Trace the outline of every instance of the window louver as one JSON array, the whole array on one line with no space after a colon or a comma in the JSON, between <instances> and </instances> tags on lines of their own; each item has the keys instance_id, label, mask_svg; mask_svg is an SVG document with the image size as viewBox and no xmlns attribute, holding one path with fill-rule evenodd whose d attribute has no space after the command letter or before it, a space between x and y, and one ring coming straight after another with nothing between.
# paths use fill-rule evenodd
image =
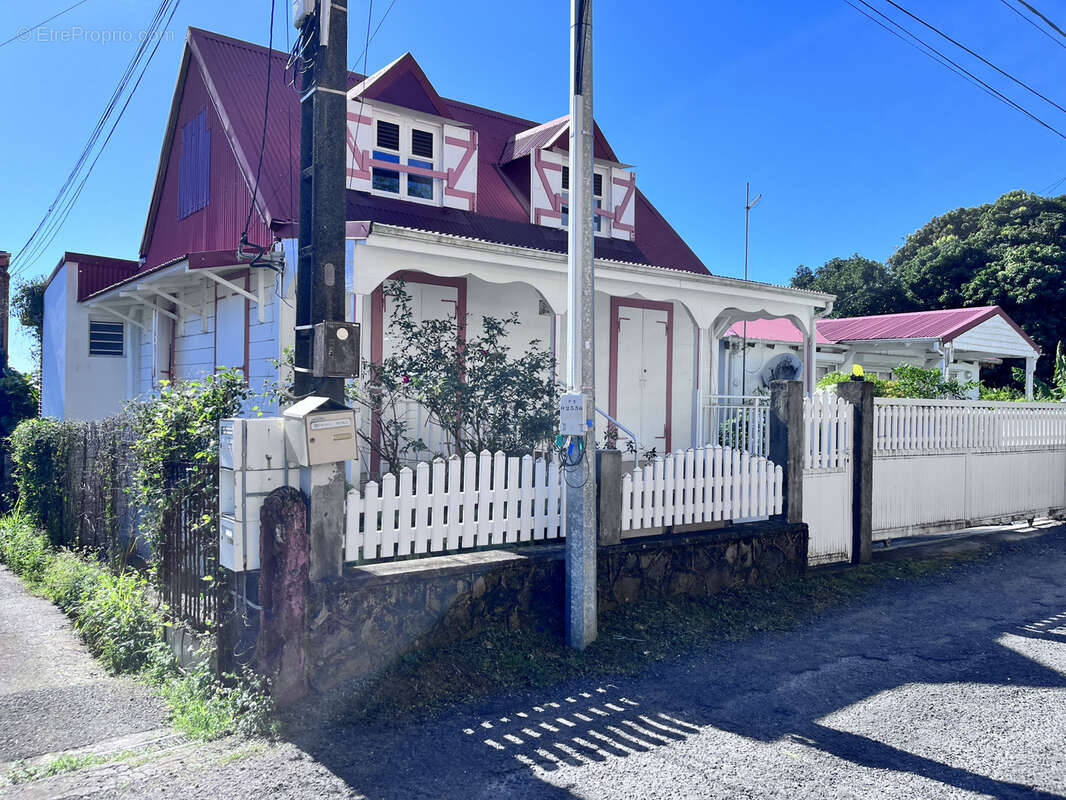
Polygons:
<instances>
[{"instance_id":1,"label":"window louver","mask_svg":"<svg viewBox=\"0 0 1066 800\"><path fill-rule=\"evenodd\" d=\"M428 158L433 158L434 153L433 144L433 133L416 129L412 129L412 143L411 141L412 154Z\"/></svg>"},{"instance_id":2,"label":"window louver","mask_svg":"<svg viewBox=\"0 0 1066 800\"><path fill-rule=\"evenodd\" d=\"M89 355L123 356L124 352L124 323L115 323L90 320L89 325Z\"/></svg>"},{"instance_id":3,"label":"window louver","mask_svg":"<svg viewBox=\"0 0 1066 800\"><path fill-rule=\"evenodd\" d=\"M399 126L397 124L384 121L378 121L377 126L377 147L398 151L400 142Z\"/></svg>"}]
</instances>

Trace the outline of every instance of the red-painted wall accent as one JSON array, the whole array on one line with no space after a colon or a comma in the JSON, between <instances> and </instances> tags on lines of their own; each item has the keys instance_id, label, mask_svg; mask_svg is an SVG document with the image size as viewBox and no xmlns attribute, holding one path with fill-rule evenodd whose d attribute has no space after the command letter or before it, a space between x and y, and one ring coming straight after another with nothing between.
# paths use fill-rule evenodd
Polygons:
<instances>
[{"instance_id":1,"label":"red-painted wall accent","mask_svg":"<svg viewBox=\"0 0 1066 800\"><path fill-rule=\"evenodd\" d=\"M181 100L176 129L168 156L162 191L151 238L144 256L146 269L191 252L236 249L247 218L251 197L247 182L241 172L217 114L209 99L205 83L195 60L191 60ZM210 132L210 178L209 201L206 206L179 220L178 193L182 142L181 129L206 108L207 112L207 127ZM257 214L253 214L248 238L259 245L270 246L273 236Z\"/></svg>"}]
</instances>

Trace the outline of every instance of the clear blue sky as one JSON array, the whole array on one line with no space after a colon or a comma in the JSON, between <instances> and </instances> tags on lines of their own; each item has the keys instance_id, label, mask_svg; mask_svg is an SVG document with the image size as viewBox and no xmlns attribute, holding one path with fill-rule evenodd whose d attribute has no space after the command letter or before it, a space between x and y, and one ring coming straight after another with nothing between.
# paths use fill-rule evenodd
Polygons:
<instances>
[{"instance_id":1,"label":"clear blue sky","mask_svg":"<svg viewBox=\"0 0 1066 800\"><path fill-rule=\"evenodd\" d=\"M752 214L751 277L784 284L798 264L814 265L855 252L884 260L906 235L935 215L956 207L989 202L1010 189L1044 190L1066 175L1066 141L996 101L867 20L841 0L657 3L598 0L595 12L596 117L620 157L636 166L638 183L715 274L742 274L744 181L765 196ZM567 112L568 2L464 0L458 3L397 0L369 49L370 72L410 49L440 93L540 121ZM0 49L3 164L0 249L18 251L63 181L131 54L134 43L88 41L83 33L79 41L16 41ZM65 249L136 259L187 25L197 26L265 44L268 36L269 0L183 0L159 53L62 232L29 273L47 275ZM1022 21L999 0L896 0L1065 106L1066 51ZM142 29L156 2L90 0L47 26L52 31ZM8 7L0 41L71 3L65 0ZM1066 129L1066 117L982 67L980 74L1055 126ZM361 0L350 0L350 57L362 50L369 6ZM274 45L283 48L289 28L288 0L278 0ZM1041 9L1061 25L1066 21L1066 3L1044 0ZM29 367L27 338L14 336L14 365ZM391 0L373 2L375 26Z\"/></svg>"}]
</instances>

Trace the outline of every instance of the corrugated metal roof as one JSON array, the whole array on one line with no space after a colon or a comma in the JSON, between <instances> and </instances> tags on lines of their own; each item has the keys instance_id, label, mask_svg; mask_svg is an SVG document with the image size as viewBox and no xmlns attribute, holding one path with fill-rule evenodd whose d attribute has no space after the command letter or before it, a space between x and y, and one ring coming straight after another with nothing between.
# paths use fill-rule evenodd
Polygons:
<instances>
[{"instance_id":1,"label":"corrugated metal roof","mask_svg":"<svg viewBox=\"0 0 1066 800\"><path fill-rule=\"evenodd\" d=\"M751 320L746 323L746 332L747 338L753 340L794 343L802 343L804 338L801 332L791 320L783 318ZM743 322L733 324L727 331L726 336L741 337L745 335ZM821 331L821 320L815 325L818 329L818 344L830 344Z\"/></svg>"},{"instance_id":2,"label":"corrugated metal roof","mask_svg":"<svg viewBox=\"0 0 1066 800\"><path fill-rule=\"evenodd\" d=\"M904 340L908 339L950 341L983 322L995 316L1000 316L1031 345L1039 351L1039 346L997 305L990 306L831 319L817 320L818 343L829 344L851 341ZM746 323L748 339L789 342L802 342L802 335L792 322L786 319L763 319ZM727 336L743 336L741 322L730 327Z\"/></svg>"},{"instance_id":3,"label":"corrugated metal roof","mask_svg":"<svg viewBox=\"0 0 1066 800\"><path fill-rule=\"evenodd\" d=\"M509 141L518 134L539 126L534 122L444 98L454 120L471 125L478 133L478 181L477 212L473 214L407 203L349 190L348 211L349 220L381 221L433 231L470 235L499 243L558 250L560 238L565 251L565 232L530 223L527 201L503 175L498 166ZM227 133L253 171L259 152L265 98L266 48L199 29L190 29L190 41L229 121ZM272 221L296 219L296 176L299 159L299 119L298 96L285 82L284 66L288 55L275 51L273 56L270 123L267 130L260 189ZM635 212L636 242L597 239L597 256L603 250L613 258L707 274L707 268L638 189ZM362 77L351 73L348 85L358 84ZM549 242L550 246L529 242Z\"/></svg>"},{"instance_id":4,"label":"corrugated metal roof","mask_svg":"<svg viewBox=\"0 0 1066 800\"><path fill-rule=\"evenodd\" d=\"M836 341L913 339L935 339L948 340L958 333L1000 312L998 305L972 308L964 308L821 320L817 327L829 340Z\"/></svg>"}]
</instances>

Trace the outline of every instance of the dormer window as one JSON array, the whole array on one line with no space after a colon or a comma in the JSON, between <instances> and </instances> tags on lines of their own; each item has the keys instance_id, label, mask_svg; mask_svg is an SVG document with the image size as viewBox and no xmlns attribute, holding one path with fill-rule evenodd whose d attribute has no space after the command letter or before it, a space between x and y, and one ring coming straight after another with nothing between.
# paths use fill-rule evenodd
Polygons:
<instances>
[{"instance_id":1,"label":"dormer window","mask_svg":"<svg viewBox=\"0 0 1066 800\"><path fill-rule=\"evenodd\" d=\"M433 203L440 203L440 185L439 154L440 130L434 126L402 120L393 121L379 118L376 122L373 156L372 189L377 192L395 195L409 199ZM396 169L389 169L390 164L398 165Z\"/></svg>"},{"instance_id":2,"label":"dormer window","mask_svg":"<svg viewBox=\"0 0 1066 800\"><path fill-rule=\"evenodd\" d=\"M563 228L568 228L569 216L568 198L569 190L569 167L565 165L562 168L562 177L561 181L562 189L562 202L561 211ZM604 174L598 171L594 171L594 202L596 210L603 209L603 184ZM602 230L603 224L601 215L594 212L593 219L593 231L598 234L606 231Z\"/></svg>"}]
</instances>

